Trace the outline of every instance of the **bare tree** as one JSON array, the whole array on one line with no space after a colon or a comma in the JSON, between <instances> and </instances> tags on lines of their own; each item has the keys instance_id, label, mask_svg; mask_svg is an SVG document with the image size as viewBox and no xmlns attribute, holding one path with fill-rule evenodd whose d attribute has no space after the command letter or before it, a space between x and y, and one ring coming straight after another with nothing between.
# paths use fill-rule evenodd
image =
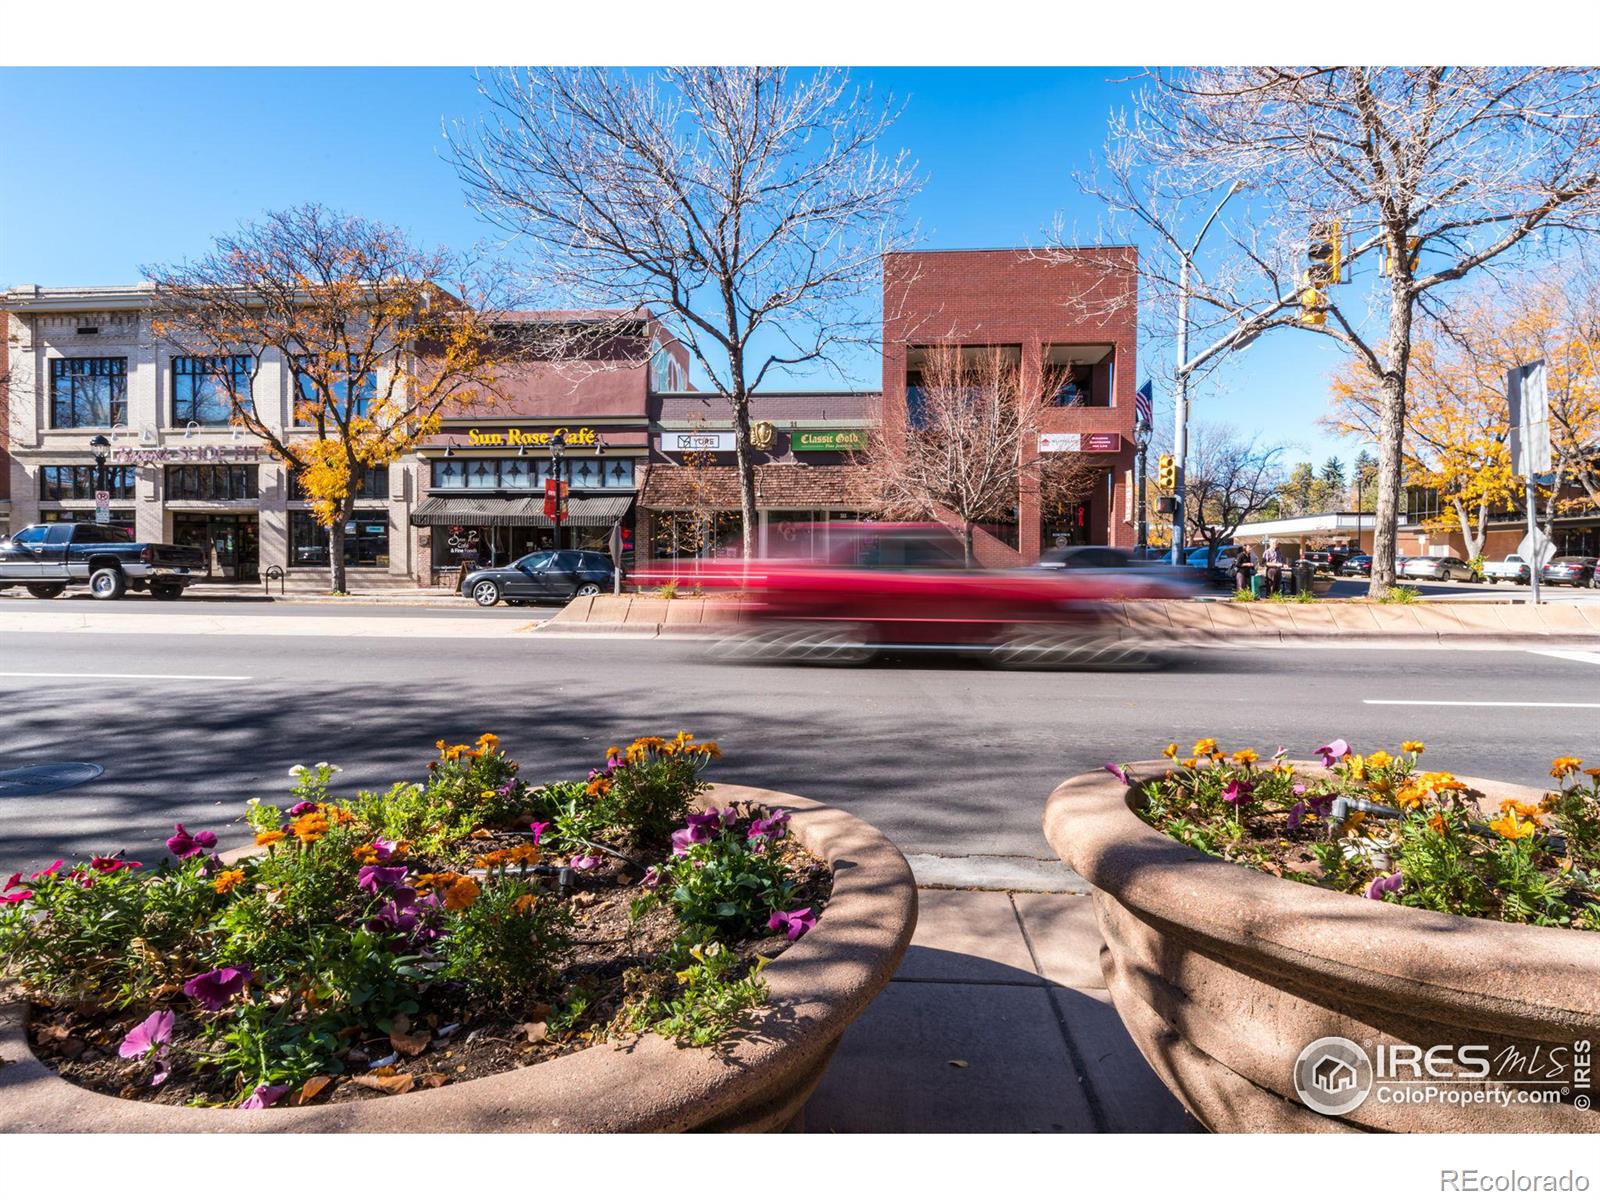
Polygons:
<instances>
[{"instance_id":1,"label":"bare tree","mask_svg":"<svg viewBox=\"0 0 1600 1200\"><path fill-rule=\"evenodd\" d=\"M451 134L453 159L473 206L490 221L515 235L528 255L531 278L582 303L650 309L664 320L732 410L746 559L755 553L756 516L748 398L774 368L837 367L841 349L874 342L882 326L872 310L883 254L902 245L902 210L918 184L904 155L883 156L876 147L898 110L850 87L846 72L829 69L801 78L777 68L672 68L655 75L587 68L499 70L480 87L489 111L476 128Z\"/></svg>"},{"instance_id":2,"label":"bare tree","mask_svg":"<svg viewBox=\"0 0 1600 1200\"><path fill-rule=\"evenodd\" d=\"M1039 440L1045 414L1064 381L1064 373L1046 369L1042 378L1030 379L1004 346L967 348L947 345L928 348L921 369L921 385L909 398L905 421L887 420L873 431L861 461L879 489L881 509L887 516L942 520L958 528L968 564L973 560L974 526L1013 517L1023 492L1038 492L1042 510L1063 509L1086 498L1101 473L1090 456L1074 452L1039 454Z\"/></svg>"},{"instance_id":3,"label":"bare tree","mask_svg":"<svg viewBox=\"0 0 1600 1200\"><path fill-rule=\"evenodd\" d=\"M1271 511L1287 481L1282 465L1283 445L1263 443L1259 437L1244 437L1227 424L1198 424L1193 444L1185 522L1193 539L1207 545L1207 567L1214 565L1219 548L1228 543L1243 523Z\"/></svg>"},{"instance_id":4,"label":"bare tree","mask_svg":"<svg viewBox=\"0 0 1600 1200\"><path fill-rule=\"evenodd\" d=\"M153 321L157 336L205 362L204 385L226 400L230 422L261 438L272 455L292 471L329 536L331 590L345 591L344 529L353 514L358 482L368 467L387 466L439 428L442 413L454 407L493 401L497 362L509 351L494 334L494 312L461 261L445 252L416 249L398 229L311 204L272 214L215 239L212 250L195 261L142 268L157 287ZM291 410L286 421L277 394L263 395L254 384L268 351L291 373Z\"/></svg>"},{"instance_id":5,"label":"bare tree","mask_svg":"<svg viewBox=\"0 0 1600 1200\"><path fill-rule=\"evenodd\" d=\"M1591 232L1600 210L1600 74L1589 68L1220 67L1156 74L1131 115L1113 124L1117 144L1102 191L1158 235L1152 277L1174 291L1185 281L1188 310L1207 332L1205 350L1217 356L1270 328L1289 324L1339 340L1377 384L1379 395L1377 498L1372 593L1380 595L1392 582L1412 329L1420 311L1446 319L1433 294L1472 274L1550 251L1563 236ZM1172 216L1224 191L1243 190L1249 202L1234 216L1215 271L1183 270L1188 247ZM1301 275L1313 230L1325 235L1338 220L1348 280L1374 266L1351 303L1339 303L1332 289L1308 289Z\"/></svg>"}]
</instances>

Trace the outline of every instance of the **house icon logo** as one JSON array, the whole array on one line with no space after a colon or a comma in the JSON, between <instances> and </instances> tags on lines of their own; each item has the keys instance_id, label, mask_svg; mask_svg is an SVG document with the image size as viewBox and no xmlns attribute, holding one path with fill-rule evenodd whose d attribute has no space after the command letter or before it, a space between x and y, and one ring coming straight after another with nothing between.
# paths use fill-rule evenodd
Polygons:
<instances>
[{"instance_id":1,"label":"house icon logo","mask_svg":"<svg viewBox=\"0 0 1600 1200\"><path fill-rule=\"evenodd\" d=\"M1355 1042L1341 1037L1326 1037L1312 1042L1302 1050L1295 1063L1293 1074L1295 1089L1302 1102L1313 1111L1330 1116L1343 1115L1355 1109L1366 1099L1372 1088L1374 1079L1372 1064L1365 1050Z\"/></svg>"}]
</instances>

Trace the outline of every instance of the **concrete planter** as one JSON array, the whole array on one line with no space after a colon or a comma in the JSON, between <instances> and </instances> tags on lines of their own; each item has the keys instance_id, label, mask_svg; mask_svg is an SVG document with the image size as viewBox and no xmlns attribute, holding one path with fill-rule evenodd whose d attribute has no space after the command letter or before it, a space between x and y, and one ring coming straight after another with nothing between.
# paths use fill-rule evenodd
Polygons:
<instances>
[{"instance_id":1,"label":"concrete planter","mask_svg":"<svg viewBox=\"0 0 1600 1200\"><path fill-rule=\"evenodd\" d=\"M189 1109L114 1098L68 1084L33 1056L25 1037L25 1005L0 1007L0 1132L579 1132L774 1131L794 1126L846 1028L889 981L903 956L916 924L916 894L911 872L899 851L878 830L846 813L800 797L754 788L718 785L703 800L708 806L745 802L792 810L791 834L835 871L831 900L815 927L767 968L770 1004L754 1017L749 1033L731 1045L709 1050L681 1048L652 1034L630 1044L596 1046L548 1062L434 1090L330 1105L257 1111Z\"/></svg>"},{"instance_id":2,"label":"concrete planter","mask_svg":"<svg viewBox=\"0 0 1600 1200\"><path fill-rule=\"evenodd\" d=\"M1380 1099L1381 1086L1410 1083L1409 1072L1377 1078L1368 1098L1343 1115L1323 1116L1300 1101L1292 1073L1307 1044L1332 1035L1353 1040L1371 1054L1378 1045L1487 1046L1494 1081L1534 1079L1538 1071L1505 1067L1497 1056L1512 1048L1526 1057L1560 1050L1570 1065L1575 1043L1600 1044L1600 934L1510 924L1413 910L1296 883L1200 854L1145 824L1129 807L1137 792L1098 771L1063 782L1048 799L1044 830L1055 852L1093 885L1105 976L1119 1014L1146 1059L1187 1108L1210 1129L1229 1132L1362 1130L1523 1132L1600 1131L1600 1118L1582 1102L1494 1105ZM1493 799L1539 799L1540 791L1487 781L1464 780ZM1160 776L1169 764L1147 761L1128 768L1135 782ZM1446 1081L1444 1087L1479 1091L1484 1080Z\"/></svg>"}]
</instances>

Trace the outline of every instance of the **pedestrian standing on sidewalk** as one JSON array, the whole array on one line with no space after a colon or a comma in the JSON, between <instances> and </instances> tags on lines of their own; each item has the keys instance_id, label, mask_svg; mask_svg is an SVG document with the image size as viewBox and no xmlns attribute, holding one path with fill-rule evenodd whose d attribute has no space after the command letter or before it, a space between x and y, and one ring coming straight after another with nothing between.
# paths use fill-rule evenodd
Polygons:
<instances>
[{"instance_id":1,"label":"pedestrian standing on sidewalk","mask_svg":"<svg viewBox=\"0 0 1600 1200\"><path fill-rule=\"evenodd\" d=\"M1267 578L1266 591L1268 595L1276 595L1280 587L1286 562L1275 541L1269 542L1262 556L1262 564Z\"/></svg>"},{"instance_id":2,"label":"pedestrian standing on sidewalk","mask_svg":"<svg viewBox=\"0 0 1600 1200\"><path fill-rule=\"evenodd\" d=\"M1254 560L1247 546L1240 545L1234 565L1236 588L1240 591L1246 591L1250 589L1252 576L1255 570Z\"/></svg>"}]
</instances>

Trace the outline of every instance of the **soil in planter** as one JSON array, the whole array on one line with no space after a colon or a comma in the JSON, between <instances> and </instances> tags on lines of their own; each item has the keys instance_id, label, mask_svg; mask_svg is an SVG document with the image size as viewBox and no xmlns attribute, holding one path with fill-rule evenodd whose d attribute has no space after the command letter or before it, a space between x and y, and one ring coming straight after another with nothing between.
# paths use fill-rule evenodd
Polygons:
<instances>
[{"instance_id":1,"label":"soil in planter","mask_svg":"<svg viewBox=\"0 0 1600 1200\"><path fill-rule=\"evenodd\" d=\"M645 967L659 960L681 932L676 919L664 905L651 908L636 921L629 916L632 903L646 894L637 869L611 858L599 872L579 876L566 902L573 918L556 985L518 1013L470 1011L458 986L437 983L425 993L430 1002L415 1018L400 1018L392 1032L352 1042L340 1071L316 1077L282 1099L279 1106L345 1102L450 1085L538 1063L630 1034L613 1028L625 1001L623 975L629 968ZM236 1088L199 1062L208 1045L203 1024L181 1013L174 1027L170 1075L160 1087L151 1087L154 1065L117 1056L122 1039L147 1014L34 1002L27 1032L35 1055L69 1081L108 1095L172 1105L217 1105L232 1102ZM798 878L796 905L821 914L832 888L831 870L791 840L776 848ZM726 943L743 964L779 957L791 944L782 934ZM474 854L517 843L518 835L493 834L474 841Z\"/></svg>"}]
</instances>

